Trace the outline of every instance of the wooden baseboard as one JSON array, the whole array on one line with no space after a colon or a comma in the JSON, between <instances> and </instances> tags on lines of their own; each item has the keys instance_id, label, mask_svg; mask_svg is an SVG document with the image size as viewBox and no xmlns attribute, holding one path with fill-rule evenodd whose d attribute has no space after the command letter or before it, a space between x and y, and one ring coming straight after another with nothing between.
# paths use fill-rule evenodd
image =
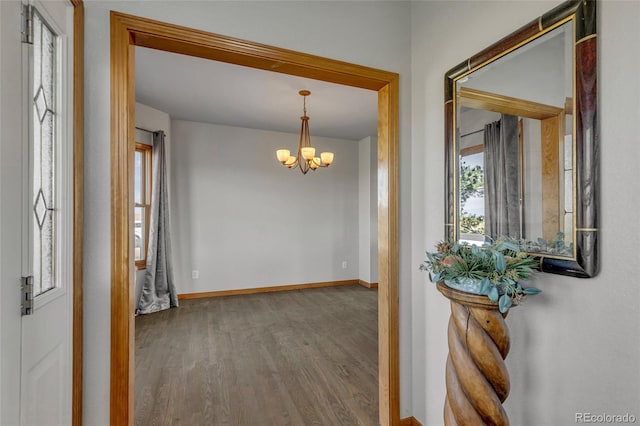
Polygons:
<instances>
[{"instance_id":1,"label":"wooden baseboard","mask_svg":"<svg viewBox=\"0 0 640 426\"><path fill-rule=\"evenodd\" d=\"M372 289L377 289L378 287L378 283L370 283L362 280L358 280L358 284L367 288Z\"/></svg>"},{"instance_id":2,"label":"wooden baseboard","mask_svg":"<svg viewBox=\"0 0 640 426\"><path fill-rule=\"evenodd\" d=\"M178 299L181 300L202 298L230 296L272 292L296 290L305 289L347 285L360 284L360 280L345 280L341 281L322 282L301 284L277 286L242 289L204 292L194 293L178 294Z\"/></svg>"},{"instance_id":3,"label":"wooden baseboard","mask_svg":"<svg viewBox=\"0 0 640 426\"><path fill-rule=\"evenodd\" d=\"M422 425L415 417L411 416L412 417L402 418L400 421L400 426L422 426Z\"/></svg>"}]
</instances>

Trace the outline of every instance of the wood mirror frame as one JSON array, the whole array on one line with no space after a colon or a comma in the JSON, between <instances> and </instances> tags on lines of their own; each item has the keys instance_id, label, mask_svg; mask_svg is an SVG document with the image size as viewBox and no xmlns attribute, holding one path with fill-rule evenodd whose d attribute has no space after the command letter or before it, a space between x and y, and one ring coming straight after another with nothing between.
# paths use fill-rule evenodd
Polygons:
<instances>
[{"instance_id":1,"label":"wood mirror frame","mask_svg":"<svg viewBox=\"0 0 640 426\"><path fill-rule=\"evenodd\" d=\"M572 109L575 115L574 144L574 195L575 199L574 218L574 252L572 258L551 257L544 254L534 253L539 259L540 271L585 278L594 277L598 271L599 191L599 132L597 120L597 59L596 0L568 0L449 70L445 76L445 238L458 240L459 232L456 223L456 207L459 195L455 192L458 166L455 142L455 100L457 80L524 45L566 21L572 20L575 28L574 53L574 93Z\"/></svg>"}]
</instances>

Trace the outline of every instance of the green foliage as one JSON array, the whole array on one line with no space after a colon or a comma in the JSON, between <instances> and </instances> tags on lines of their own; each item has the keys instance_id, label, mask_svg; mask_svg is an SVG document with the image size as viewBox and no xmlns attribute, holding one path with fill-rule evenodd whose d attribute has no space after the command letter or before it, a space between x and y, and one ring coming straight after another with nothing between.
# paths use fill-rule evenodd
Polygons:
<instances>
[{"instance_id":1,"label":"green foliage","mask_svg":"<svg viewBox=\"0 0 640 426\"><path fill-rule=\"evenodd\" d=\"M460 185L459 194L461 207L463 206L468 199L473 196L483 196L484 178L484 173L483 168L479 165L472 167L468 165L463 161L460 167Z\"/></svg>"},{"instance_id":2,"label":"green foliage","mask_svg":"<svg viewBox=\"0 0 640 426\"><path fill-rule=\"evenodd\" d=\"M469 214L462 209L460 219L460 232L465 233L470 233L484 235L485 226L484 225L484 216L474 215L476 214Z\"/></svg>"},{"instance_id":3,"label":"green foliage","mask_svg":"<svg viewBox=\"0 0 640 426\"><path fill-rule=\"evenodd\" d=\"M542 238L539 238L535 241L526 240L522 242L524 247L528 252L550 254L569 257L573 256L573 243L566 244L565 239L565 234L562 232L558 232L552 240L546 240Z\"/></svg>"},{"instance_id":4,"label":"green foliage","mask_svg":"<svg viewBox=\"0 0 640 426\"><path fill-rule=\"evenodd\" d=\"M484 217L466 212L464 208L467 200L472 197L476 196L480 197L484 195L484 173L483 168L479 165L472 167L468 165L463 161L460 167L460 188L459 192L460 200L460 232L465 233L470 233L484 235Z\"/></svg>"},{"instance_id":5,"label":"green foliage","mask_svg":"<svg viewBox=\"0 0 640 426\"><path fill-rule=\"evenodd\" d=\"M538 294L540 290L532 287L525 289L520 286L519 282L528 278L532 275L536 264L535 258L522 250L515 239L500 238L491 243L486 243L482 246L448 241L438 243L436 252L426 252L427 259L420 266L420 270L429 270L431 281L436 282L441 281L461 284L468 280L480 281L480 294L486 295L493 301L498 303L500 311L504 313L513 305L520 303L524 296Z\"/></svg>"}]
</instances>

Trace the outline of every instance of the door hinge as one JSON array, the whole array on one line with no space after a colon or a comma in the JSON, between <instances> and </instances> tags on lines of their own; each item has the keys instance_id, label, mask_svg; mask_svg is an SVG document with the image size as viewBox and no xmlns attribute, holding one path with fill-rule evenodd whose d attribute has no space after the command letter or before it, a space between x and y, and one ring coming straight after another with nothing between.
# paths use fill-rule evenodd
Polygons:
<instances>
[{"instance_id":1,"label":"door hinge","mask_svg":"<svg viewBox=\"0 0 640 426\"><path fill-rule=\"evenodd\" d=\"M33 290L33 276L28 276L26 277L22 277L21 290L21 311L22 315L31 315L33 312L33 303L34 297Z\"/></svg>"},{"instance_id":2,"label":"door hinge","mask_svg":"<svg viewBox=\"0 0 640 426\"><path fill-rule=\"evenodd\" d=\"M21 39L22 43L33 44L33 6L30 4L23 4L21 16L22 23L21 24Z\"/></svg>"}]
</instances>

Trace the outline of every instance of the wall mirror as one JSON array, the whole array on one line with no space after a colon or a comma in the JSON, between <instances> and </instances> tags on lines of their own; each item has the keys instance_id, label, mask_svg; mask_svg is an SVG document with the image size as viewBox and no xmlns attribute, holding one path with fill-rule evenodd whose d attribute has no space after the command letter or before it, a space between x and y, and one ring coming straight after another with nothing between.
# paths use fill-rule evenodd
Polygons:
<instances>
[{"instance_id":1,"label":"wall mirror","mask_svg":"<svg viewBox=\"0 0 640 426\"><path fill-rule=\"evenodd\" d=\"M519 240L525 250L539 257L541 271L581 277L593 277L598 271L598 210L599 158L597 121L596 50L596 2L570 0L560 5L448 71L445 76L445 167L446 171L445 234L448 238L479 244L503 235Z\"/></svg>"}]
</instances>

